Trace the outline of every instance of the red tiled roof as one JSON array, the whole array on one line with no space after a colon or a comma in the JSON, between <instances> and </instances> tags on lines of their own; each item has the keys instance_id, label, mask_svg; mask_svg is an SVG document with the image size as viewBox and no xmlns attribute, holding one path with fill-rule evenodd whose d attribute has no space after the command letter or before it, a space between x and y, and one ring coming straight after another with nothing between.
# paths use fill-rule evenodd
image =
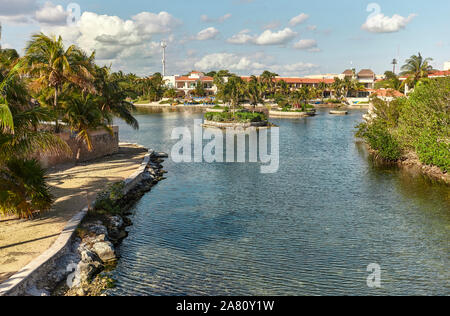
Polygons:
<instances>
[{"instance_id":1,"label":"red tiled roof","mask_svg":"<svg viewBox=\"0 0 450 316\"><path fill-rule=\"evenodd\" d=\"M392 89L377 89L379 90L375 90L375 93L374 91L373 95L383 97L403 97L404 95L400 92L396 90Z\"/></svg>"},{"instance_id":2,"label":"red tiled roof","mask_svg":"<svg viewBox=\"0 0 450 316\"><path fill-rule=\"evenodd\" d=\"M440 71L434 72L429 74L429 77L437 77L450 76L450 70L446 70L448 71Z\"/></svg>"},{"instance_id":3,"label":"red tiled roof","mask_svg":"<svg viewBox=\"0 0 450 316\"><path fill-rule=\"evenodd\" d=\"M301 78L278 77L273 80L277 82L284 81L289 84L317 84L323 82L327 84L331 84L334 83L334 79L321 79ZM245 76L240 78L245 81L250 81L251 77L250 77Z\"/></svg>"},{"instance_id":4,"label":"red tiled roof","mask_svg":"<svg viewBox=\"0 0 450 316\"><path fill-rule=\"evenodd\" d=\"M195 81L193 82L199 81L206 82L210 82L214 81L214 78L206 76L199 78L191 78L187 76L179 76L181 77L176 77L176 81Z\"/></svg>"}]
</instances>

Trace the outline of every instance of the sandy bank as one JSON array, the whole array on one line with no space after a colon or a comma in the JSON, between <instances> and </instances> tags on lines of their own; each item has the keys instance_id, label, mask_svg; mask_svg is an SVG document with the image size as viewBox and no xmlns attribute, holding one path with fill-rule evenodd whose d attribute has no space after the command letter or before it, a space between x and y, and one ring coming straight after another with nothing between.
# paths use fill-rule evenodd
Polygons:
<instances>
[{"instance_id":1,"label":"sandy bank","mask_svg":"<svg viewBox=\"0 0 450 316\"><path fill-rule=\"evenodd\" d=\"M96 194L102 190L110 183L123 180L133 173L140 164L147 151L143 148L132 145L121 145L119 153L114 155L74 166L59 167L48 170L48 182L55 197L55 204L51 211L43 214L30 221L19 220L14 218L0 218L0 282L5 280L30 262L50 247L58 237L69 219L71 218L91 201L95 199Z\"/></svg>"}]
</instances>

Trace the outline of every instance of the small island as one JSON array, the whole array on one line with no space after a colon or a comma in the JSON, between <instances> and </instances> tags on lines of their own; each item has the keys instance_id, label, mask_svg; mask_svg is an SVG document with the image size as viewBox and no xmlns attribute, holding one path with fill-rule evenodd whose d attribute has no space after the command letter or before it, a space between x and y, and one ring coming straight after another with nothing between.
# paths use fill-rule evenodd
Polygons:
<instances>
[{"instance_id":1,"label":"small island","mask_svg":"<svg viewBox=\"0 0 450 316\"><path fill-rule=\"evenodd\" d=\"M267 117L264 113L256 112L251 112L247 110L241 110L230 112L227 107L221 112L209 112L204 115L205 119L203 127L222 128L240 128L244 129L252 127L257 128L267 128L271 126L270 122L268 121Z\"/></svg>"}]
</instances>

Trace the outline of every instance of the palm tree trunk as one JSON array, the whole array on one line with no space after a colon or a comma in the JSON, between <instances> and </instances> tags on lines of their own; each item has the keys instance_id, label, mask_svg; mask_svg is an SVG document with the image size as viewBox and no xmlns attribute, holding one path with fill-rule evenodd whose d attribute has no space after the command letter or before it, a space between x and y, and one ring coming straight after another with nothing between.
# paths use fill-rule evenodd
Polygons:
<instances>
[{"instance_id":1,"label":"palm tree trunk","mask_svg":"<svg viewBox=\"0 0 450 316\"><path fill-rule=\"evenodd\" d=\"M55 87L54 102L55 120L55 133L59 133L60 132L59 123L59 119L58 102L58 87Z\"/></svg>"}]
</instances>

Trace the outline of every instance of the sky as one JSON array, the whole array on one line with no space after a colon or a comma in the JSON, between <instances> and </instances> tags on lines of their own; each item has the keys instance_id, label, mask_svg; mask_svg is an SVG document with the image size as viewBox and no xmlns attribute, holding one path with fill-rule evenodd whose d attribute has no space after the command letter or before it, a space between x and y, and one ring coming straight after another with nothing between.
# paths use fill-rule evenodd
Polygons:
<instances>
[{"instance_id":1,"label":"sky","mask_svg":"<svg viewBox=\"0 0 450 316\"><path fill-rule=\"evenodd\" d=\"M113 69L145 76L162 71L160 41L167 41L167 74L178 75L194 70L207 72L212 70L227 69L241 75L259 74L267 69L283 76L300 76L342 72L349 68L369 68L380 74L392 69L391 60L396 57L402 65L409 56L421 52L423 56L433 58L432 66L442 70L444 62L450 61L450 0L419 1L415 0L382 0L376 2L355 0L324 0L320 1L286 0L269 1L263 0L158 0L80 0L76 1L0 0L0 20L3 29L1 43L3 48L15 48L21 55L32 34L42 32L48 35L61 35L66 45L76 44L89 53L96 51L96 62L101 65L111 65Z\"/></svg>"}]
</instances>

